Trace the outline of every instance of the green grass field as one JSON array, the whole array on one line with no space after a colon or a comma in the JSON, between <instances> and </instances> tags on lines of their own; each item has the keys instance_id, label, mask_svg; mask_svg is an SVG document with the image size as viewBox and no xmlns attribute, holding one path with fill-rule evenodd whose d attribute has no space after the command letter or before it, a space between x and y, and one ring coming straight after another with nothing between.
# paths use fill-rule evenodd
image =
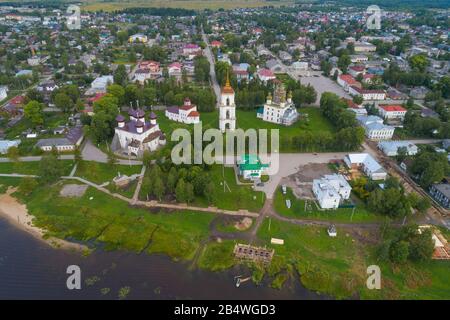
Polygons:
<instances>
[{"instance_id":1,"label":"green grass field","mask_svg":"<svg viewBox=\"0 0 450 320\"><path fill-rule=\"evenodd\" d=\"M209 9L214 10L223 9L246 8L255 8L265 6L277 6L292 4L294 1L286 0L277 1L263 0L186 0L174 0L170 1L160 0L135 0L126 2L120 1L104 1L106 2L95 1L91 2L83 1L82 9L89 11L97 11L101 10L106 11L110 11L121 10L127 8L139 7L172 8L180 8L198 10Z\"/></svg>"},{"instance_id":2,"label":"green grass field","mask_svg":"<svg viewBox=\"0 0 450 320\"><path fill-rule=\"evenodd\" d=\"M284 143L290 141L295 136L301 136L301 134L306 132L313 133L324 132L335 133L335 128L327 119L323 117L319 108L313 107L299 108L301 116L299 121L288 127L272 123L266 122L256 117L256 111L250 111L236 110L237 127L244 130L253 129L267 129L268 133L267 137L270 142L270 129L279 129L280 145L280 152L297 152L290 143ZM163 111L157 111L158 122L161 129L166 135L169 142L172 131L178 128L184 128L193 131L194 125L187 125L169 120L165 116ZM217 111L212 112L205 112L201 113L202 128L205 130L211 128L219 128L219 116ZM225 144L225 136L224 141Z\"/></svg>"},{"instance_id":3,"label":"green grass field","mask_svg":"<svg viewBox=\"0 0 450 320\"><path fill-rule=\"evenodd\" d=\"M119 174L131 176L129 175L137 174L141 172L142 167L138 165L121 165L117 164L112 166L107 163L102 163L90 161L81 161L78 166L74 176L77 176L83 178L95 183L100 184L110 181Z\"/></svg>"},{"instance_id":4,"label":"green grass field","mask_svg":"<svg viewBox=\"0 0 450 320\"><path fill-rule=\"evenodd\" d=\"M208 236L208 226L214 216L206 213L197 213L189 211L169 213L163 212L155 214L143 209L129 207L127 203L91 188L80 198L63 198L58 195L63 183L59 183L50 187L37 188L30 196L25 198L18 192L15 195L25 202L30 213L35 216L35 224L48 230L49 235L64 239L76 239L84 241L98 241L105 244L105 249L122 249L136 252L163 253L177 259L191 259L196 251L201 240Z\"/></svg>"},{"instance_id":5,"label":"green grass field","mask_svg":"<svg viewBox=\"0 0 450 320\"><path fill-rule=\"evenodd\" d=\"M224 167L224 174L225 180L231 192L226 187L224 191L222 169L222 165L212 165L210 171L211 179L214 183L216 193L212 204L218 208L232 210L246 209L250 211L257 212L261 209L265 201L265 194L262 192L253 191L252 186L247 186L237 185L233 168L229 167ZM194 200L193 205L208 206L206 199L198 197Z\"/></svg>"},{"instance_id":6,"label":"green grass field","mask_svg":"<svg viewBox=\"0 0 450 320\"><path fill-rule=\"evenodd\" d=\"M34 175L39 175L39 169L40 161L33 161L31 162L10 162L0 163L0 173L9 174L15 173L19 174ZM69 175L73 167L74 163L72 160L60 160L63 164L64 172L63 170L63 175Z\"/></svg>"},{"instance_id":7,"label":"green grass field","mask_svg":"<svg viewBox=\"0 0 450 320\"><path fill-rule=\"evenodd\" d=\"M283 195L280 188L278 188L275 194L274 201L274 208L279 214L290 218L324 220L334 222L351 222L355 223L362 222L380 222L384 220L384 217L368 211L362 202L358 202L352 217L353 208L339 208L335 210L319 210L313 202L309 201L305 212L305 200L297 199L290 188L287 189L287 194ZM291 208L288 209L285 202L286 198L291 200Z\"/></svg>"}]
</instances>

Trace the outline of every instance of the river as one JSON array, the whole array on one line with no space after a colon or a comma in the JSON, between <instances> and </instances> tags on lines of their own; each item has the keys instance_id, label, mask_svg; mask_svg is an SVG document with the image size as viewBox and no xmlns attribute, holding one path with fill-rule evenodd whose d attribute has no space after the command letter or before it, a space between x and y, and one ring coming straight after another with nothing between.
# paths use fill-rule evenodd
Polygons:
<instances>
[{"instance_id":1,"label":"river","mask_svg":"<svg viewBox=\"0 0 450 320\"><path fill-rule=\"evenodd\" d=\"M226 272L216 273L196 269L191 271L187 264L172 261L169 257L162 255L137 254L120 251L106 252L99 249L85 258L78 253L52 248L23 231L18 229L0 217L0 299L118 299L118 290L123 287L131 287L127 299L327 299L322 296L303 288L296 279L282 290L275 290L266 285L257 286L249 281L242 284L239 289L234 286L233 276L245 271L234 269ZM66 268L70 265L77 265L81 268L82 284L81 290L67 290L66 285Z\"/></svg>"}]
</instances>

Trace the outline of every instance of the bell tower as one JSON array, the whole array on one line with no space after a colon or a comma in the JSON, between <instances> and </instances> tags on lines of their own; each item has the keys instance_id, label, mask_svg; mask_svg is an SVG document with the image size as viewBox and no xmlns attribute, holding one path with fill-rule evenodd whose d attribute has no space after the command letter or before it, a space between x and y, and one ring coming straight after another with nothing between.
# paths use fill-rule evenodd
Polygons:
<instances>
[{"instance_id":1,"label":"bell tower","mask_svg":"<svg viewBox=\"0 0 450 320\"><path fill-rule=\"evenodd\" d=\"M219 127L222 133L228 130L236 130L236 116L235 109L236 111L235 98L235 93L233 89L230 84L228 71L227 73L227 77L225 86L221 90L220 102L219 111Z\"/></svg>"}]
</instances>

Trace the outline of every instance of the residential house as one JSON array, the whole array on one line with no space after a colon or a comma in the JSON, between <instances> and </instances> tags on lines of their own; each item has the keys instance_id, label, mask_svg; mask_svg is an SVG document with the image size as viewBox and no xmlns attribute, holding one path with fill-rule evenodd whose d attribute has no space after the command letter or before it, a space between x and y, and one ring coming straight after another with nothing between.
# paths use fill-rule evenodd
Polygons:
<instances>
[{"instance_id":1,"label":"residential house","mask_svg":"<svg viewBox=\"0 0 450 320\"><path fill-rule=\"evenodd\" d=\"M375 180L384 180L387 176L387 172L383 168L370 154L366 153L361 153L357 154L349 154L344 157L344 162L350 170L362 170L370 179Z\"/></svg>"},{"instance_id":2,"label":"residential house","mask_svg":"<svg viewBox=\"0 0 450 320\"><path fill-rule=\"evenodd\" d=\"M398 154L398 149L401 148L405 148L406 150L406 154L409 155L413 155L417 154L418 150L417 146L411 142L407 141L382 141L378 143L378 147L385 155L390 156L397 156Z\"/></svg>"},{"instance_id":3,"label":"residential house","mask_svg":"<svg viewBox=\"0 0 450 320\"><path fill-rule=\"evenodd\" d=\"M338 84L343 87L346 92L348 92L350 87L353 86L357 87L361 87L361 84L357 81L350 75L346 74L341 74L343 75L338 76L337 81Z\"/></svg>"},{"instance_id":4,"label":"residential house","mask_svg":"<svg viewBox=\"0 0 450 320\"><path fill-rule=\"evenodd\" d=\"M354 85L349 87L349 94L353 95L354 96L362 96L363 100L385 100L386 96L386 92L383 90L376 90L362 89Z\"/></svg>"},{"instance_id":5,"label":"residential house","mask_svg":"<svg viewBox=\"0 0 450 320\"><path fill-rule=\"evenodd\" d=\"M257 71L257 76L262 82L266 83L269 81L276 79L276 77L274 73L271 70L263 68Z\"/></svg>"}]
</instances>

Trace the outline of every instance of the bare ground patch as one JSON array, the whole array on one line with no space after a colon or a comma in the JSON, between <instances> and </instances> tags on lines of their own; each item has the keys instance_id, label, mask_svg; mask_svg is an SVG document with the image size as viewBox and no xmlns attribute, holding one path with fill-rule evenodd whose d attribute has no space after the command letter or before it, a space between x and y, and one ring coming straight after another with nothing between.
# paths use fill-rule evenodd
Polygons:
<instances>
[{"instance_id":1,"label":"bare ground patch","mask_svg":"<svg viewBox=\"0 0 450 320\"><path fill-rule=\"evenodd\" d=\"M62 188L60 192L60 196L65 197L77 197L75 198L81 197L84 195L88 187L87 185L71 184L65 184Z\"/></svg>"}]
</instances>

